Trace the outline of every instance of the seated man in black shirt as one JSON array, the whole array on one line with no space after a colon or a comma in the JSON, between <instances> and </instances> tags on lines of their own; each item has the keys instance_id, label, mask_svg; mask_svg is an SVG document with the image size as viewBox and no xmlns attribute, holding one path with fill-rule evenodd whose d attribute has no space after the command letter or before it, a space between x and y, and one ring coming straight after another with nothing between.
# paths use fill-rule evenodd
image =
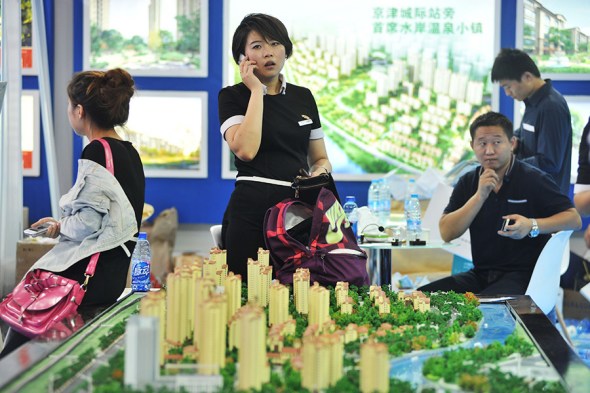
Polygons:
<instances>
[{"instance_id":1,"label":"seated man in black shirt","mask_svg":"<svg viewBox=\"0 0 590 393\"><path fill-rule=\"evenodd\" d=\"M470 128L472 148L481 166L462 176L454 189L449 202L439 222L442 240L449 242L459 237L469 228L474 268L466 272L447 277L418 288L424 291L441 291L470 292L486 295L511 294L524 294L537 260L551 233L563 230L575 230L581 228L581 219L569 198L561 193L551 176L532 166L516 159L513 154L515 143L512 124L503 114L489 112L476 118ZM506 219L512 220L510 224L502 228Z\"/></svg>"}]
</instances>

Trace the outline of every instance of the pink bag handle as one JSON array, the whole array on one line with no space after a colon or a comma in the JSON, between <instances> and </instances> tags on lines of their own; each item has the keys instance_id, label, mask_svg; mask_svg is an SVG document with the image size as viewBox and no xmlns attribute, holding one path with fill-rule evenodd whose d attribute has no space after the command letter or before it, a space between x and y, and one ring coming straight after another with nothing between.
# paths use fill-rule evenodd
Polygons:
<instances>
[{"instance_id":1,"label":"pink bag handle","mask_svg":"<svg viewBox=\"0 0 590 393\"><path fill-rule=\"evenodd\" d=\"M94 275L96 267L100 254L99 252L92 255L89 263L87 266L85 273L86 280L82 285L83 288L86 289L90 278ZM114 167L112 153L109 143L103 139L97 139L103 146L105 150L105 155L106 167L109 172L114 176Z\"/></svg>"},{"instance_id":2,"label":"pink bag handle","mask_svg":"<svg viewBox=\"0 0 590 393\"><path fill-rule=\"evenodd\" d=\"M109 172L113 175L114 175L114 167L112 155L112 152L109 144L106 140L102 139L98 139L98 140L104 147L105 151L105 155L106 167Z\"/></svg>"}]
</instances>

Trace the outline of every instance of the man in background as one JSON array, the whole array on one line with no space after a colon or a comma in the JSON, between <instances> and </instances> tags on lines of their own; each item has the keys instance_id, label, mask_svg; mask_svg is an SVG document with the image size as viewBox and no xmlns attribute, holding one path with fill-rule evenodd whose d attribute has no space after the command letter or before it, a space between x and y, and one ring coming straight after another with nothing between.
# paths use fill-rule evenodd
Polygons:
<instances>
[{"instance_id":1,"label":"man in background","mask_svg":"<svg viewBox=\"0 0 590 393\"><path fill-rule=\"evenodd\" d=\"M581 226L581 219L568 196L562 194L550 175L516 158L512 152L516 142L513 136L513 125L504 115L494 112L488 112L475 119L470 127L471 145L480 166L462 176L455 187L439 223L441 237L447 243L463 235L466 230L470 231L474 269L444 278L421 287L421 291L440 291L470 292L486 295L498 295L502 294L521 295L525 293L538 258L552 233L564 230L578 230Z\"/></svg>"},{"instance_id":2,"label":"man in background","mask_svg":"<svg viewBox=\"0 0 590 393\"><path fill-rule=\"evenodd\" d=\"M515 151L518 159L533 165L551 175L564 195L569 195L571 171L572 137L571 115L566 102L562 95L552 87L551 79L542 79L538 68L530 56L521 50L505 48L497 56L492 67L491 76L493 82L498 82L508 96L525 103L525 110L520 127L515 130L515 135L518 141Z\"/></svg>"}]
</instances>

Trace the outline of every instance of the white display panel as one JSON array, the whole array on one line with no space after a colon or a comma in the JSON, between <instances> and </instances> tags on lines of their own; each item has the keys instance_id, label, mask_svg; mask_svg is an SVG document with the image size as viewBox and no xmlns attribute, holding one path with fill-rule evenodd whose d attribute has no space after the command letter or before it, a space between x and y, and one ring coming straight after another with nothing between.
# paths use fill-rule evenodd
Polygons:
<instances>
[{"instance_id":1,"label":"white display panel","mask_svg":"<svg viewBox=\"0 0 590 393\"><path fill-rule=\"evenodd\" d=\"M21 100L21 145L23 160L23 176L30 176L32 177L40 175L40 119L39 92L36 90L23 90Z\"/></svg>"}]
</instances>

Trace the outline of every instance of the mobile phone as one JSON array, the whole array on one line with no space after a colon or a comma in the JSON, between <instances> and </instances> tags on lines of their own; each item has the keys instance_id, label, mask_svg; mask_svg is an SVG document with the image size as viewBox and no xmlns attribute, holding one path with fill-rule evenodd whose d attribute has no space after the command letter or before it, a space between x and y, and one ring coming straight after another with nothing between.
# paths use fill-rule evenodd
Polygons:
<instances>
[{"instance_id":1,"label":"mobile phone","mask_svg":"<svg viewBox=\"0 0 590 393\"><path fill-rule=\"evenodd\" d=\"M238 64L242 64L240 63L246 58L244 54L241 54L239 55Z\"/></svg>"},{"instance_id":2,"label":"mobile phone","mask_svg":"<svg viewBox=\"0 0 590 393\"><path fill-rule=\"evenodd\" d=\"M31 237L35 237L40 236L46 233L50 226L50 224L49 223L45 223L35 228L29 228L24 230L24 234L27 236Z\"/></svg>"},{"instance_id":3,"label":"mobile phone","mask_svg":"<svg viewBox=\"0 0 590 393\"><path fill-rule=\"evenodd\" d=\"M508 219L504 219L503 222L501 229L501 231L507 231L507 226L512 225L515 223L515 220L507 218Z\"/></svg>"}]
</instances>

